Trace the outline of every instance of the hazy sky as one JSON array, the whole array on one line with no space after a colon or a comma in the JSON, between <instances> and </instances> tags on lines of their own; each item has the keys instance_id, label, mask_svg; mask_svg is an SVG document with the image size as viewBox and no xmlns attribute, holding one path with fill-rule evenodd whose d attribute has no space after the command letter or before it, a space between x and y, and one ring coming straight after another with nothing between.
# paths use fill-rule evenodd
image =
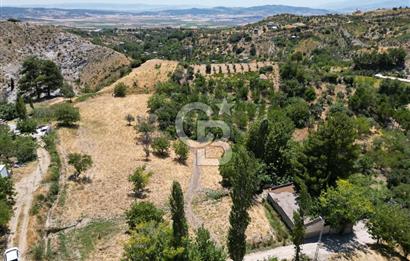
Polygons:
<instances>
[{"instance_id":1,"label":"hazy sky","mask_svg":"<svg viewBox=\"0 0 410 261\"><path fill-rule=\"evenodd\" d=\"M142 0L89 0L85 1L77 0L12 0L0 0L4 5L43 5L64 4L85 3L90 4L94 3L135 4L141 3L151 5L178 5L201 6L254 6L268 4L279 4L299 6L310 6L319 7L325 4L343 2L342 0L296 0L208 0L204 1L194 0L152 0L148 1Z\"/></svg>"}]
</instances>

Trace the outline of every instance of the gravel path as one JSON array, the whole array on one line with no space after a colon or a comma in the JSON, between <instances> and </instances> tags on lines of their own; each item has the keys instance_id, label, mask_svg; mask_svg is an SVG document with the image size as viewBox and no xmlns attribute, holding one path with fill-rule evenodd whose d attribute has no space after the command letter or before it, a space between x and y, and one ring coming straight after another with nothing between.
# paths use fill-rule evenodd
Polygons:
<instances>
[{"instance_id":1,"label":"gravel path","mask_svg":"<svg viewBox=\"0 0 410 261\"><path fill-rule=\"evenodd\" d=\"M24 177L18 182L15 184L16 196L16 203L14 209L14 214L9 223L10 233L8 241L8 247L18 247L24 258L28 252L27 243L27 233L30 215L30 210L32 206L34 192L36 191L41 183L42 179L47 172L50 164L50 157L48 153L45 149L41 147L37 149L38 163L37 167L34 172Z\"/></svg>"},{"instance_id":2,"label":"gravel path","mask_svg":"<svg viewBox=\"0 0 410 261\"><path fill-rule=\"evenodd\" d=\"M192 201L194 197L200 186L200 182L201 170L199 164L198 166L197 157L197 149L192 149L191 152L193 156L193 168L192 175L189 186L188 190L185 196L185 209L186 215L188 222L195 230L199 228L203 223L200 219L200 218L195 215L192 208Z\"/></svg>"}]
</instances>

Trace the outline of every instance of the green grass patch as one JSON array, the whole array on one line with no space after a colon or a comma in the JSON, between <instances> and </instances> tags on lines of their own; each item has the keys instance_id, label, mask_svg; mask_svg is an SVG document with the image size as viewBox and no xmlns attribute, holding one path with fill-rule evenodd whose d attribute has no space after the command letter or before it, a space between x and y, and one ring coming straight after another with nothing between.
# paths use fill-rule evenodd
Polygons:
<instances>
[{"instance_id":1,"label":"green grass patch","mask_svg":"<svg viewBox=\"0 0 410 261\"><path fill-rule=\"evenodd\" d=\"M373 77L365 76L357 76L354 78L354 82L356 86L373 86L374 88L378 88L380 84L381 80Z\"/></svg>"},{"instance_id":2,"label":"green grass patch","mask_svg":"<svg viewBox=\"0 0 410 261\"><path fill-rule=\"evenodd\" d=\"M224 190L206 190L206 196L208 199L215 200L215 201L218 200L222 199L224 197L229 195L229 192Z\"/></svg>"},{"instance_id":3,"label":"green grass patch","mask_svg":"<svg viewBox=\"0 0 410 261\"><path fill-rule=\"evenodd\" d=\"M101 241L105 239L109 239L111 235L119 230L119 226L115 222L106 220L98 220L90 223L84 227L78 229L72 230L66 233L62 232L58 234L58 240L59 242L57 250L54 254L55 256L55 260L85 260L94 250L99 241Z\"/></svg>"},{"instance_id":4,"label":"green grass patch","mask_svg":"<svg viewBox=\"0 0 410 261\"><path fill-rule=\"evenodd\" d=\"M98 95L94 92L90 93L86 93L80 96L75 99L75 102L83 102L91 98L97 97L95 96Z\"/></svg>"},{"instance_id":5,"label":"green grass patch","mask_svg":"<svg viewBox=\"0 0 410 261\"><path fill-rule=\"evenodd\" d=\"M284 223L282 221L280 217L270 204L266 201L264 201L263 206L264 204L265 214L271 226L275 233L278 242L282 242L283 244L284 245L290 242L290 233L288 229Z\"/></svg>"}]
</instances>

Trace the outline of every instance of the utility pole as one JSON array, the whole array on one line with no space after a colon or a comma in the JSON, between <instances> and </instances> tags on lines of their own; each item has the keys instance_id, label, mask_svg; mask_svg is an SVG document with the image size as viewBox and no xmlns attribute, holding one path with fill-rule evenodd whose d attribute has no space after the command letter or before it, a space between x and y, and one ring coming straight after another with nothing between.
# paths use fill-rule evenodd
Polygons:
<instances>
[{"instance_id":1,"label":"utility pole","mask_svg":"<svg viewBox=\"0 0 410 261\"><path fill-rule=\"evenodd\" d=\"M321 228L321 229L317 245L314 258L313 260L316 261L318 261L319 249L322 238L324 228L325 224L325 223L324 219L320 216L319 217L320 219L323 224Z\"/></svg>"}]
</instances>

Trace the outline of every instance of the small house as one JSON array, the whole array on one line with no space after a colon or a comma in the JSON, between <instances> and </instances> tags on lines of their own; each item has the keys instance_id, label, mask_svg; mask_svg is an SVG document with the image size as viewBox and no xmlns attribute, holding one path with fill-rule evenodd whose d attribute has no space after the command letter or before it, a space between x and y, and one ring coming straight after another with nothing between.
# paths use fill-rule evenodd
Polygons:
<instances>
[{"instance_id":1,"label":"small house","mask_svg":"<svg viewBox=\"0 0 410 261\"><path fill-rule=\"evenodd\" d=\"M280 216L283 221L290 230L294 229L293 217L294 213L299 210L299 206L297 200L297 195L294 184L288 184L280 186L275 187L268 193L267 200L277 212ZM318 236L322 230L323 234L330 234L337 233L339 232L330 228L330 226L325 225L325 221L320 217L308 217L304 219L305 233L305 238L310 238ZM352 226L345 226L343 233L352 233Z\"/></svg>"},{"instance_id":2,"label":"small house","mask_svg":"<svg viewBox=\"0 0 410 261\"><path fill-rule=\"evenodd\" d=\"M10 177L10 175L9 171L8 171L6 166L4 165L0 165L0 176L3 178Z\"/></svg>"}]
</instances>

